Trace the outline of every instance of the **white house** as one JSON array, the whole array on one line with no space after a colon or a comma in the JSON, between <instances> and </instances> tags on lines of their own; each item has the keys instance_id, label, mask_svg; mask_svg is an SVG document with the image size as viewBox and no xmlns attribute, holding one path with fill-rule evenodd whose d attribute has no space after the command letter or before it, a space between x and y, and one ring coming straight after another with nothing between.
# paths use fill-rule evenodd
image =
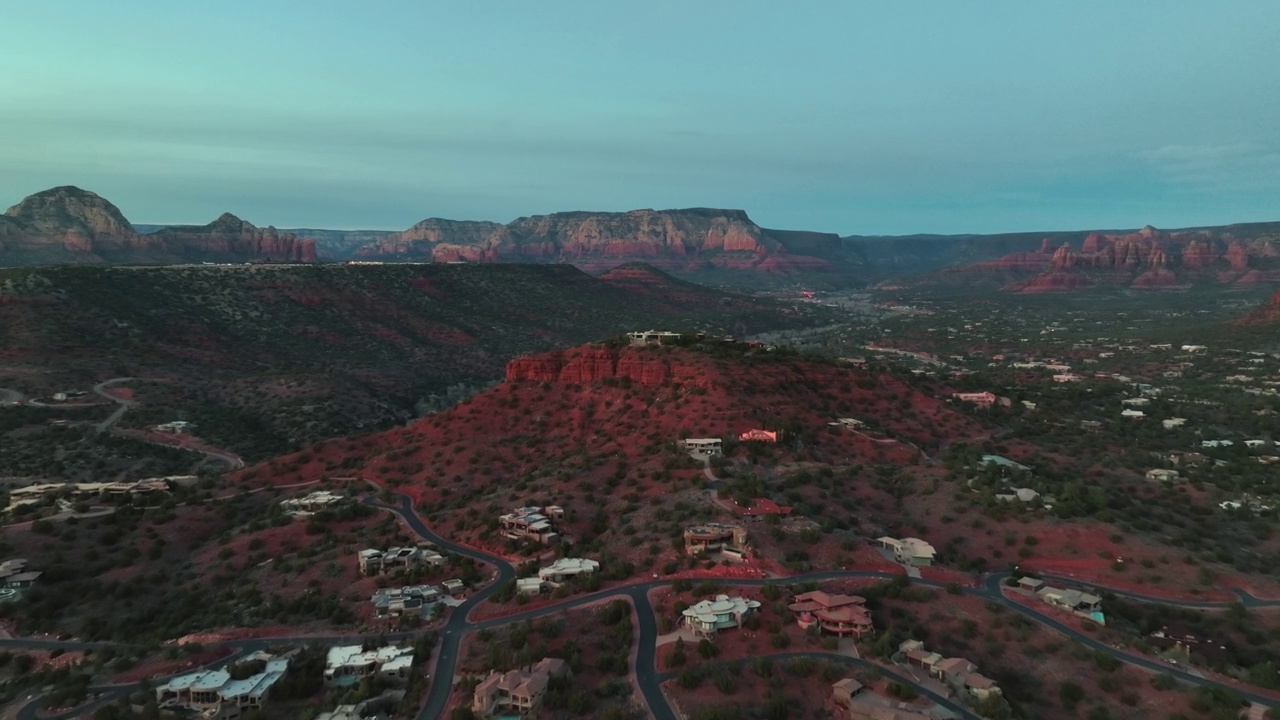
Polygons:
<instances>
[{"instance_id":1,"label":"white house","mask_svg":"<svg viewBox=\"0 0 1280 720\"><path fill-rule=\"evenodd\" d=\"M412 647L385 646L377 649L366 650L360 645L330 647L328 652L324 672L324 682L329 687L343 687L357 683L362 677L375 674L379 677L397 684L401 684L408 679L413 662L414 651Z\"/></svg>"},{"instance_id":2,"label":"white house","mask_svg":"<svg viewBox=\"0 0 1280 720\"><path fill-rule=\"evenodd\" d=\"M720 594L713 599L705 599L684 610L682 614L682 622L700 635L713 636L720 630L738 627L746 617L756 611L761 605L759 601Z\"/></svg>"},{"instance_id":3,"label":"white house","mask_svg":"<svg viewBox=\"0 0 1280 720\"><path fill-rule=\"evenodd\" d=\"M599 570L600 564L597 560L578 558L559 558L552 565L539 569L538 578L543 582L553 586L557 586L575 577L593 574Z\"/></svg>"}]
</instances>

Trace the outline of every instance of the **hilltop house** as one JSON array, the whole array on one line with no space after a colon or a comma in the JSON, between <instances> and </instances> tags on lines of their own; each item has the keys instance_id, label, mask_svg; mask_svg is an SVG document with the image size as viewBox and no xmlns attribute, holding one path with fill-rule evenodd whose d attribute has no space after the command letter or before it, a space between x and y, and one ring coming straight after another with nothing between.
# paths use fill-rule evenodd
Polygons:
<instances>
[{"instance_id":1,"label":"hilltop house","mask_svg":"<svg viewBox=\"0 0 1280 720\"><path fill-rule=\"evenodd\" d=\"M554 588L580 575L589 575L598 571L600 566L599 562L595 560L579 558L559 558L551 565L538 570L538 579Z\"/></svg>"},{"instance_id":2,"label":"hilltop house","mask_svg":"<svg viewBox=\"0 0 1280 720\"><path fill-rule=\"evenodd\" d=\"M688 438L680 441L680 445L691 455L696 458L707 458L722 455L723 451L723 442L721 438Z\"/></svg>"},{"instance_id":3,"label":"hilltop house","mask_svg":"<svg viewBox=\"0 0 1280 720\"><path fill-rule=\"evenodd\" d=\"M630 344L634 346L655 345L660 345L668 341L679 339L682 335L676 332L652 330L638 331L627 333Z\"/></svg>"},{"instance_id":4,"label":"hilltop house","mask_svg":"<svg viewBox=\"0 0 1280 720\"><path fill-rule=\"evenodd\" d=\"M414 651L412 647L386 646L366 651L361 645L331 647L328 652L324 672L324 684L329 687L346 687L359 682L360 678L376 674L380 678L395 684L404 684L408 679L413 663Z\"/></svg>"},{"instance_id":5,"label":"hilltop house","mask_svg":"<svg viewBox=\"0 0 1280 720\"><path fill-rule=\"evenodd\" d=\"M195 429L195 424L187 421L171 421L171 422L160 424L153 426L152 430L156 432L168 434L182 434L187 433Z\"/></svg>"},{"instance_id":6,"label":"hilltop house","mask_svg":"<svg viewBox=\"0 0 1280 720\"><path fill-rule=\"evenodd\" d=\"M760 602L739 597L732 597L721 594L712 599L705 599L684 610L682 614L682 622L697 634L709 637L715 635L721 630L739 627L745 618L755 612L760 606Z\"/></svg>"},{"instance_id":7,"label":"hilltop house","mask_svg":"<svg viewBox=\"0 0 1280 720\"><path fill-rule=\"evenodd\" d=\"M558 506L548 506L547 508L533 507L518 508L499 517L500 532L503 536L516 541L530 541L548 545L556 543L561 538L554 530L551 517L545 511L559 511L559 517L563 518L563 509Z\"/></svg>"},{"instance_id":8,"label":"hilltop house","mask_svg":"<svg viewBox=\"0 0 1280 720\"><path fill-rule=\"evenodd\" d=\"M287 657L277 657L261 651L243 658L240 663L264 662L264 669L243 679L233 680L228 668L200 671L174 677L155 688L155 697L161 708L186 708L196 713L225 720L233 720L249 710L263 708L269 690L286 672L289 662Z\"/></svg>"},{"instance_id":9,"label":"hilltop house","mask_svg":"<svg viewBox=\"0 0 1280 720\"><path fill-rule=\"evenodd\" d=\"M805 630L816 625L820 631L842 636L848 635L860 638L875 631L869 611L865 606L866 601L863 597L838 594L834 595L819 591L812 591L794 597L788 608L794 615L798 625Z\"/></svg>"},{"instance_id":10,"label":"hilltop house","mask_svg":"<svg viewBox=\"0 0 1280 720\"><path fill-rule=\"evenodd\" d=\"M357 554L360 572L367 576L393 573L399 570L406 570L420 566L439 567L445 563L444 556L432 550L422 548L402 547L393 547L384 551L373 549L362 550Z\"/></svg>"},{"instance_id":11,"label":"hilltop house","mask_svg":"<svg viewBox=\"0 0 1280 720\"><path fill-rule=\"evenodd\" d=\"M878 543L883 547L892 551L896 562L914 566L926 566L931 565L936 555L936 551L931 544L921 539L909 537L900 539L885 536L877 539Z\"/></svg>"},{"instance_id":12,"label":"hilltop house","mask_svg":"<svg viewBox=\"0 0 1280 720\"><path fill-rule=\"evenodd\" d=\"M779 433L776 431L771 431L760 429L752 429L740 434L738 439L743 442L760 442L777 443Z\"/></svg>"},{"instance_id":13,"label":"hilltop house","mask_svg":"<svg viewBox=\"0 0 1280 720\"><path fill-rule=\"evenodd\" d=\"M501 673L493 672L476 686L473 696L472 711L480 718L493 718L501 716L529 717L540 704L552 679L570 675L570 669L564 660L553 658L544 658L529 669L517 669Z\"/></svg>"},{"instance_id":14,"label":"hilltop house","mask_svg":"<svg viewBox=\"0 0 1280 720\"><path fill-rule=\"evenodd\" d=\"M1169 482L1179 479L1180 475L1179 471L1175 470L1157 468L1149 470L1145 473L1145 477L1150 480L1165 482Z\"/></svg>"},{"instance_id":15,"label":"hilltop house","mask_svg":"<svg viewBox=\"0 0 1280 720\"><path fill-rule=\"evenodd\" d=\"M962 402L970 402L985 410L995 404L998 399L995 392L955 392L950 395Z\"/></svg>"},{"instance_id":16,"label":"hilltop house","mask_svg":"<svg viewBox=\"0 0 1280 720\"><path fill-rule=\"evenodd\" d=\"M1124 409L1120 412L1122 417L1130 419L1143 419L1147 416L1143 411L1130 409Z\"/></svg>"},{"instance_id":17,"label":"hilltop house","mask_svg":"<svg viewBox=\"0 0 1280 720\"><path fill-rule=\"evenodd\" d=\"M314 513L342 503L346 500L345 496L335 494L327 490L319 490L299 498L292 498L281 501L280 505L286 513L300 516Z\"/></svg>"},{"instance_id":18,"label":"hilltop house","mask_svg":"<svg viewBox=\"0 0 1280 720\"><path fill-rule=\"evenodd\" d=\"M1161 421L1164 429L1173 429L1184 426L1187 421L1187 418L1174 417L1176 418L1168 418Z\"/></svg>"},{"instance_id":19,"label":"hilltop house","mask_svg":"<svg viewBox=\"0 0 1280 720\"><path fill-rule=\"evenodd\" d=\"M706 523L686 528L683 534L686 554L691 555L719 552L736 559L743 559L748 552L747 533L743 526L735 524Z\"/></svg>"}]
</instances>

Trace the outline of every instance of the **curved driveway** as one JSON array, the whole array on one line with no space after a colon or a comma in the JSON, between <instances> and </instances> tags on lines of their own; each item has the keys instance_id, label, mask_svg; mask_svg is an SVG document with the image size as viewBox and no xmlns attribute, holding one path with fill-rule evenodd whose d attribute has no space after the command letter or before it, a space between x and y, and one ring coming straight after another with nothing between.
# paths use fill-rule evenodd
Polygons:
<instances>
[{"instance_id":1,"label":"curved driveway","mask_svg":"<svg viewBox=\"0 0 1280 720\"><path fill-rule=\"evenodd\" d=\"M92 386L92 392L120 405L108 418L97 424L96 431L101 432L108 430L117 423L129 409L135 405L135 401L117 397L107 392L106 388L120 383L137 379L130 377L121 377L107 380Z\"/></svg>"}]
</instances>

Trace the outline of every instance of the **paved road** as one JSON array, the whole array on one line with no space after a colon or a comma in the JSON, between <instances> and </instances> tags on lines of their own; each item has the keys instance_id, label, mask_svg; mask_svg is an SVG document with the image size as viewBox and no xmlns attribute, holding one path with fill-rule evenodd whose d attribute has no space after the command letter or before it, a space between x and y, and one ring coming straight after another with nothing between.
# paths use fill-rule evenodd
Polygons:
<instances>
[{"instance_id":1,"label":"paved road","mask_svg":"<svg viewBox=\"0 0 1280 720\"><path fill-rule=\"evenodd\" d=\"M116 424L130 408L135 405L135 401L119 398L105 391L107 387L137 379L130 377L121 377L107 380L93 386L92 392L120 405L108 418L97 424L96 431L101 432L108 430Z\"/></svg>"},{"instance_id":2,"label":"paved road","mask_svg":"<svg viewBox=\"0 0 1280 720\"><path fill-rule=\"evenodd\" d=\"M879 664L860 658L856 658L832 652L810 651L797 651L769 655L762 658L775 662L782 662L799 659L811 659L837 662L875 671L882 676L902 685L914 688L918 694L929 699L960 717L969 720L983 720L981 716L974 713L953 700L917 683L912 678L902 675ZM708 669L720 666L739 666L754 662L758 658L744 657L703 664L699 668ZM657 675L661 683L677 677L678 672L669 671Z\"/></svg>"},{"instance_id":3,"label":"paved road","mask_svg":"<svg viewBox=\"0 0 1280 720\"><path fill-rule=\"evenodd\" d=\"M1224 609L1229 603L1221 601L1178 599L1168 599L1127 590L1114 589L1077 578L1043 573L1034 573L1039 577L1049 580L1072 584L1077 586L1090 587L1124 598L1147 603L1198 609L1208 609L1213 610ZM1238 598L1240 603L1248 608L1280 608L1280 599L1267 599L1259 598L1241 589L1231 590ZM997 576L1002 580L1007 577L1009 573L1001 573Z\"/></svg>"},{"instance_id":4,"label":"paved road","mask_svg":"<svg viewBox=\"0 0 1280 720\"><path fill-rule=\"evenodd\" d=\"M370 499L367 504L389 510L398 514L415 533L452 553L492 565L497 569L494 580L453 609L440 634L440 639L426 701L418 716L422 720L432 720L443 717L452 689L453 680L456 674L461 640L473 628L467 619L471 611L516 576L514 567L506 561L445 539L428 528L414 510L411 499L406 495L398 495L398 504L389 505Z\"/></svg>"},{"instance_id":5,"label":"paved road","mask_svg":"<svg viewBox=\"0 0 1280 720\"><path fill-rule=\"evenodd\" d=\"M613 599L629 599L635 610L638 627L634 674L636 682L655 720L676 720L676 716L662 692L661 683L671 675L656 672L657 621L647 593L652 589L671 585L672 579L658 579L594 592L538 608L474 622L468 618L472 610L516 576L511 563L481 551L449 541L433 532L417 515L408 496L398 494L396 503L387 504L369 496L364 504L397 513L415 533L450 552L491 565L497 570L489 583L454 609L439 632L440 640L427 699L418 717L423 720L442 717L451 694L458 664L461 641L467 633L553 615ZM961 592L1004 606L1088 648L1111 655L1122 662L1170 676L1190 685L1228 689L1251 701L1274 707L1279 704L1275 698L1199 675L1107 645L1037 609L1004 596L1003 585L1010 573L994 573L984 576L977 586L961 588ZM777 579L709 579L722 586L757 587L772 583L788 585L836 580L887 580L900 576L896 572L830 570ZM332 643L357 643L376 636L396 640L414 637L418 631L377 635L280 637L220 642L244 652L281 644ZM17 638L0 640L0 648L85 649L116 644ZM874 665L880 672L914 688L920 694L950 706L950 701L880 665ZM1110 592L1150 603L1181 605L1185 603L1121 591ZM1280 601L1260 599L1240 592L1242 602L1255 607L1280 607ZM1185 606L1203 609L1225 609L1228 602L1199 601ZM915 577L911 582L941 590L950 583ZM868 661L836 656L857 665ZM975 717L963 711L963 717Z\"/></svg>"}]
</instances>

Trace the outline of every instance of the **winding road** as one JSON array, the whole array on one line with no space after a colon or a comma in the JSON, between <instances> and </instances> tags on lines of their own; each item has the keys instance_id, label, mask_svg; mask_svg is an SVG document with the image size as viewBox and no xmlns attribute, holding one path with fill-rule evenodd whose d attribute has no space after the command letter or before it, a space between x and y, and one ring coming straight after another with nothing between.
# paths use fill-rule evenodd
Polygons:
<instances>
[{"instance_id":1,"label":"winding road","mask_svg":"<svg viewBox=\"0 0 1280 720\"><path fill-rule=\"evenodd\" d=\"M97 384L92 387L93 392L119 405L117 409L103 421L97 424L95 428L97 432L103 432L109 430L122 418L125 413L135 405L135 401L116 397L105 390L110 386L137 379L130 377L120 377L107 380Z\"/></svg>"},{"instance_id":2,"label":"winding road","mask_svg":"<svg viewBox=\"0 0 1280 720\"><path fill-rule=\"evenodd\" d=\"M627 599L634 609L638 629L634 655L633 678L654 720L679 720L660 686L676 674L656 671L658 629L655 611L648 597L651 590L672 585L672 579L656 579L588 593L542 607L472 622L470 612L516 576L515 568L504 559L447 540L430 529L413 508L411 498L400 493L392 504L369 495L363 503L398 514L415 534L449 552L496 568L489 582L454 609L441 628L426 701L417 717L421 720L432 720L443 717L453 690L463 638L469 633L553 615L615 599ZM1110 655L1123 663L1172 677L1188 685L1226 689L1253 703L1280 707L1276 697L1188 672L1183 669L1108 645L1050 615L1006 596L1003 587L1010 573L1000 572L985 575L976 586L960 588L960 592L1003 606L1094 651ZM977 716L952 700L883 665L833 652L803 651L763 656L773 660L803 657L820 658L873 669L967 719L976 720ZM769 580L708 578L720 586L759 587L768 584L794 584L840 580L887 580L902 576L896 572L831 570ZM366 635L278 637L231 640L216 644L236 648L237 655L273 645L317 643L358 643L378 636L395 641L416 636L420 631ZM0 639L0 648L81 650L117 646L121 644L33 638ZM1230 603L1209 601L1173 601L1126 591L1114 590L1094 584L1098 589L1141 602L1214 610L1224 610ZM1251 608L1278 608L1280 600L1261 599L1237 590L1240 602ZM104 701L131 691L136 685L94 687L105 694ZM913 577L910 582L937 589L948 589L948 582ZM40 698L23 708L20 717L29 719ZM751 662L754 657L722 661L731 664ZM1078 579L1047 577L1082 584Z\"/></svg>"}]
</instances>

